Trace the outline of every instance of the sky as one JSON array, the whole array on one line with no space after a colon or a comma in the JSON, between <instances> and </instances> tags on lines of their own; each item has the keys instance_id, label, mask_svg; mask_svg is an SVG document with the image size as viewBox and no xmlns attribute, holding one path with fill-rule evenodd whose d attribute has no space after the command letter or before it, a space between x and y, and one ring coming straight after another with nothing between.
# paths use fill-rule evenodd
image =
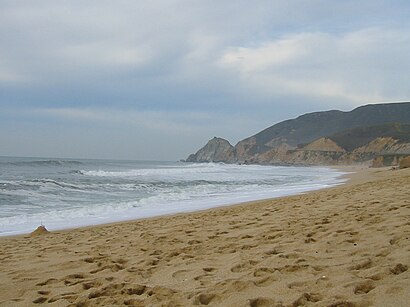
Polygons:
<instances>
[{"instance_id":1,"label":"sky","mask_svg":"<svg viewBox=\"0 0 410 307\"><path fill-rule=\"evenodd\" d=\"M348 111L358 106L371 103L410 101L410 2L390 0L322 0L230 1L202 0L110 1L0 0L0 155L9 156L159 160L178 160L197 150L214 136L226 138L233 144L274 124L310 112L336 109Z\"/></svg>"}]
</instances>

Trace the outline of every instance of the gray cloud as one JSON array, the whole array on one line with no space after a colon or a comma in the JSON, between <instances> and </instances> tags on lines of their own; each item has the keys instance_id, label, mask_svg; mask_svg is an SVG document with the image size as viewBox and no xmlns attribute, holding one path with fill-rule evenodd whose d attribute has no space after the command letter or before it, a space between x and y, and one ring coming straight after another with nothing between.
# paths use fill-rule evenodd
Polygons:
<instances>
[{"instance_id":1,"label":"gray cloud","mask_svg":"<svg viewBox=\"0 0 410 307\"><path fill-rule=\"evenodd\" d=\"M405 84L410 80L397 72L410 69L408 58L410 50L410 31L371 28L348 33L333 35L321 32L315 33L301 33L288 35L277 40L263 43L260 47L248 48L238 47L229 49L222 58L220 64L231 69L240 76L242 82L256 88L267 95L274 95L281 92L290 92L297 93L301 96L334 99L339 99L355 105L370 102L389 100L402 100L410 96L410 91Z\"/></svg>"},{"instance_id":2,"label":"gray cloud","mask_svg":"<svg viewBox=\"0 0 410 307\"><path fill-rule=\"evenodd\" d=\"M408 99L410 32L408 17L410 5L405 1L318 1L258 1L251 4L247 1L224 2L218 1L59 1L3 1L0 5L0 109L0 127L10 135L0 140L4 146L0 154L37 155L66 155L95 156L105 151L104 157L150 158L167 143L168 156L156 157L162 159L183 157L210 137L220 134L234 142L276 122L305 112L331 108L350 109L361 104ZM105 147L99 136L108 134L117 145ZM90 145L74 151L76 141ZM53 146L66 137L65 146ZM139 145L142 139L147 145L142 152ZM12 119L14 129L6 128ZM36 144L22 140L37 139Z\"/></svg>"}]
</instances>

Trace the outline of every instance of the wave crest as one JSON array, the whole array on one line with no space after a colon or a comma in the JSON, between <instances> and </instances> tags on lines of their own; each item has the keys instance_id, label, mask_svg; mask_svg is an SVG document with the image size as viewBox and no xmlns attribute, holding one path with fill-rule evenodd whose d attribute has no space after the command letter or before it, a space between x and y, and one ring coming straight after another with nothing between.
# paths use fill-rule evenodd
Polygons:
<instances>
[{"instance_id":1,"label":"wave crest","mask_svg":"<svg viewBox=\"0 0 410 307\"><path fill-rule=\"evenodd\" d=\"M20 161L10 162L6 163L9 164L17 166L30 166L34 167L39 166L39 167L48 166L65 166L80 165L84 164L82 162L74 160L35 160L31 161Z\"/></svg>"}]
</instances>

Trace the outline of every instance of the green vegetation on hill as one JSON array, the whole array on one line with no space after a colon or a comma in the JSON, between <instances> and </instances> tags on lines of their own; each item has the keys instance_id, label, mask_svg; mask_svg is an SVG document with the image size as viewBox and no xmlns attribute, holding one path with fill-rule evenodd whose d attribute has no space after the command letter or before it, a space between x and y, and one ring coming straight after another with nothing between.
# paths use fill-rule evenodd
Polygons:
<instances>
[{"instance_id":1,"label":"green vegetation on hill","mask_svg":"<svg viewBox=\"0 0 410 307\"><path fill-rule=\"evenodd\" d=\"M389 123L381 125L362 127L347 130L328 136L328 138L332 140L347 151L351 151L359 147L363 146L367 144L373 140L380 137L391 137L399 141L399 143L403 143L410 142L410 124L396 123Z\"/></svg>"},{"instance_id":2,"label":"green vegetation on hill","mask_svg":"<svg viewBox=\"0 0 410 307\"><path fill-rule=\"evenodd\" d=\"M382 124L395 122L404 123L410 123L410 102L405 102L401 103L375 104L362 106L348 112L333 110L331 111L317 112L305 114L294 119L284 121L274 125L254 135L257 144L262 148L265 144L274 139L279 139L286 140L286 143L292 146L309 143L319 138L350 129L367 126L372 126Z\"/></svg>"}]
</instances>

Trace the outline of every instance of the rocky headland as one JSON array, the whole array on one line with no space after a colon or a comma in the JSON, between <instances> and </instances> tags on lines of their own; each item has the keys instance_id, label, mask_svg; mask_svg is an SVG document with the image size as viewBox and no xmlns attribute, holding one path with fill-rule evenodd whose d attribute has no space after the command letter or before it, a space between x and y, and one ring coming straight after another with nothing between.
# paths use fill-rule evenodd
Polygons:
<instances>
[{"instance_id":1,"label":"rocky headland","mask_svg":"<svg viewBox=\"0 0 410 307\"><path fill-rule=\"evenodd\" d=\"M348 112L344 112L335 110L305 114L294 119L283 121L239 142L234 147L226 139L215 137L196 153L189 156L185 161L190 162L216 162L248 164L297 165L348 165L362 163L374 164L372 166L383 166L398 165L402 159L410 155L410 102L368 105L362 106Z\"/></svg>"}]
</instances>

